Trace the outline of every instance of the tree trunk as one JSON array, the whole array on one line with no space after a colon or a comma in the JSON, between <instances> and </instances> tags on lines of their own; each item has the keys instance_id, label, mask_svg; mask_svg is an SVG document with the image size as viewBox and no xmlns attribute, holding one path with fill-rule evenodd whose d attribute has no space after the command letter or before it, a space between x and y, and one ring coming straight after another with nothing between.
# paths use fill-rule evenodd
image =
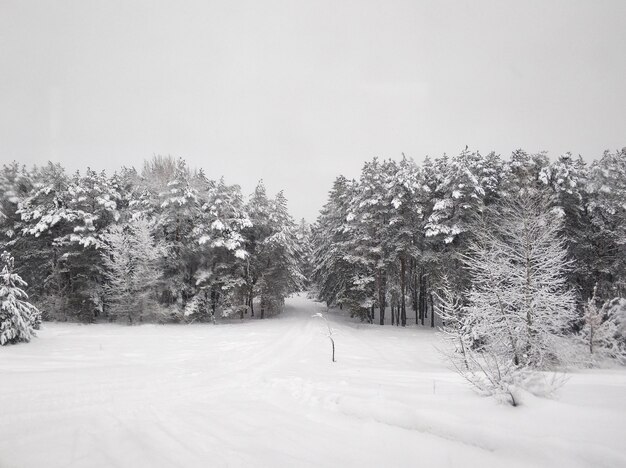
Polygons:
<instances>
[{"instance_id":1,"label":"tree trunk","mask_svg":"<svg viewBox=\"0 0 626 468\"><path fill-rule=\"evenodd\" d=\"M421 267L419 281L419 321L422 326L424 325L424 320L426 312L427 303L426 290L426 278L423 267Z\"/></svg>"},{"instance_id":2,"label":"tree trunk","mask_svg":"<svg viewBox=\"0 0 626 468\"><path fill-rule=\"evenodd\" d=\"M396 304L396 326L399 326L400 324L400 303Z\"/></svg>"},{"instance_id":3,"label":"tree trunk","mask_svg":"<svg viewBox=\"0 0 626 468\"><path fill-rule=\"evenodd\" d=\"M415 314L415 318L416 324L419 324L419 315L418 311L419 307L418 296L418 281L417 266L415 262L412 273L413 291L413 310Z\"/></svg>"},{"instance_id":4,"label":"tree trunk","mask_svg":"<svg viewBox=\"0 0 626 468\"><path fill-rule=\"evenodd\" d=\"M434 301L432 292L430 292L429 295L431 311L431 316L430 314L431 319L430 324L431 328L434 328L435 326L435 316Z\"/></svg>"},{"instance_id":5,"label":"tree trunk","mask_svg":"<svg viewBox=\"0 0 626 468\"><path fill-rule=\"evenodd\" d=\"M378 292L379 300L379 306L380 314L379 321L380 325L384 325L385 317L385 313L386 299L385 290L386 286L383 275L383 272L379 270L379 288Z\"/></svg>"},{"instance_id":6,"label":"tree trunk","mask_svg":"<svg viewBox=\"0 0 626 468\"><path fill-rule=\"evenodd\" d=\"M404 328L406 325L406 301L405 297L406 293L406 261L403 255L400 260L401 264L400 274L401 292L401 298L400 307L401 309L400 314L401 324Z\"/></svg>"},{"instance_id":7,"label":"tree trunk","mask_svg":"<svg viewBox=\"0 0 626 468\"><path fill-rule=\"evenodd\" d=\"M212 321L215 321L215 314L217 305L219 298L219 292L217 292L213 287L210 294L211 306L211 317Z\"/></svg>"}]
</instances>

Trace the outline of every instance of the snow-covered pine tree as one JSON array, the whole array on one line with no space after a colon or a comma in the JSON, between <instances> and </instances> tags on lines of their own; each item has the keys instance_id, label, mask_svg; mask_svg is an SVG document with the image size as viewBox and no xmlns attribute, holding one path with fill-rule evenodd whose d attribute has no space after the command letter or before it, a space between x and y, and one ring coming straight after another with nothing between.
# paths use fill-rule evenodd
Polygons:
<instances>
[{"instance_id":1,"label":"snow-covered pine tree","mask_svg":"<svg viewBox=\"0 0 626 468\"><path fill-rule=\"evenodd\" d=\"M366 162L363 166L360 179L351 204L348 219L351 223L352 227L351 243L349 249L353 259L360 263L374 280L375 294L372 298L379 310L379 325L385 325L385 309L387 305L388 271L388 265L392 260L390 256L391 246L391 236L389 223L392 217L394 208L391 200L388 195L388 190L393 172L393 162L389 161L380 162L375 158L370 162Z\"/></svg>"},{"instance_id":2,"label":"snow-covered pine tree","mask_svg":"<svg viewBox=\"0 0 626 468\"><path fill-rule=\"evenodd\" d=\"M197 266L196 260L199 254L199 246L194 233L194 229L200 215L200 210L203 201L197 185L210 183L206 179L198 180L191 172L183 159L179 159L176 163L175 169L165 186L159 187L157 213L155 217L158 227L159 237L170 246L170 258L165 267L164 298L168 303L176 303L183 308L187 302L195 293L194 276ZM165 176L169 172L167 164Z\"/></svg>"},{"instance_id":3,"label":"snow-covered pine tree","mask_svg":"<svg viewBox=\"0 0 626 468\"><path fill-rule=\"evenodd\" d=\"M433 222L432 216L439 201L443 199L446 188L444 181L450 162L445 154L433 162L429 157L425 158L418 175L420 189L417 193L416 202L421 208L422 216L416 226L415 244L417 249L415 258L411 261L409 286L412 298L412 305L415 315L416 324L423 325L428 312L428 303L431 296L432 274L440 268L440 253L441 247L440 236L430 229Z\"/></svg>"},{"instance_id":4,"label":"snow-covered pine tree","mask_svg":"<svg viewBox=\"0 0 626 468\"><path fill-rule=\"evenodd\" d=\"M392 291L394 296L398 296L396 324L406 325L406 303L408 292L411 265L415 264L419 255L418 240L421 234L419 230L423 222L423 210L421 202L424 189L420 183L420 175L414 161L404 157L397 165L389 180L388 193L393 208L391 217L389 221L390 249L390 259L389 268L392 273Z\"/></svg>"},{"instance_id":5,"label":"snow-covered pine tree","mask_svg":"<svg viewBox=\"0 0 626 468\"><path fill-rule=\"evenodd\" d=\"M594 250L594 239L599 233L594 232L594 226L587 207L589 203L588 182L588 170L585 163L580 156L576 158L567 152L541 170L540 180L552 191L555 206L562 210L563 216L562 232L570 257L575 263L568 273L569 282L573 288L579 291L583 301L591 297L598 278L598 272L594 271L594 265L597 260Z\"/></svg>"},{"instance_id":6,"label":"snow-covered pine tree","mask_svg":"<svg viewBox=\"0 0 626 468\"><path fill-rule=\"evenodd\" d=\"M68 199L67 188L69 180L63 168L58 164L49 163L45 166L34 168L32 172L32 188L24 198L20 199L16 213L19 219L14 226L15 235L10 244L11 252L20 259L20 274L31 287L31 297L41 300L45 298L46 303L56 304L47 311L49 317L55 317L58 310L66 317L72 314L68 306L70 288L67 272L67 264L64 249L55 244L55 239L71 233L73 217L66 209Z\"/></svg>"},{"instance_id":7,"label":"snow-covered pine tree","mask_svg":"<svg viewBox=\"0 0 626 468\"><path fill-rule=\"evenodd\" d=\"M247 302L249 309L250 307L251 316L255 316L254 305L254 300L258 292L258 282L262 277L264 269L268 261L265 250L263 247L263 242L273 231L270 221L270 213L271 209L265 186L262 179L260 180L245 207L251 223L244 231L244 236L246 240L245 249L249 254L246 267L246 289L248 297Z\"/></svg>"},{"instance_id":8,"label":"snow-covered pine tree","mask_svg":"<svg viewBox=\"0 0 626 468\"><path fill-rule=\"evenodd\" d=\"M302 290L305 279L300 269L302 255L296 234L296 225L287 209L287 201L282 191L273 199L268 199L264 183L260 181L246 206L251 223L242 233L246 240L245 249L248 254L246 270L246 288L248 296L248 304L254 315L254 297L259 298L261 312L260 317L264 318L267 313L278 313L282 308L285 298L291 293Z\"/></svg>"},{"instance_id":9,"label":"snow-covered pine tree","mask_svg":"<svg viewBox=\"0 0 626 468\"><path fill-rule=\"evenodd\" d=\"M328 197L328 201L322 209L312 231L313 237L313 256L315 260L312 275L318 298L329 306L347 307L353 316L371 322L373 318L372 308L374 293L374 279L360 257L351 254L351 248L355 227L353 222L349 221L349 211L357 190L357 184L355 180L350 181L340 175L335 181Z\"/></svg>"},{"instance_id":10,"label":"snow-covered pine tree","mask_svg":"<svg viewBox=\"0 0 626 468\"><path fill-rule=\"evenodd\" d=\"M451 159L447 159L439 165L441 173L440 178L441 182L434 192L437 196L432 212L426 225L426 236L431 237L441 237L445 244L450 244L460 235L468 230L469 224L472 214L480 210L486 191L482 184L486 177L485 160L479 152L471 152L466 149L458 156Z\"/></svg>"},{"instance_id":11,"label":"snow-covered pine tree","mask_svg":"<svg viewBox=\"0 0 626 468\"><path fill-rule=\"evenodd\" d=\"M14 258L5 250L0 257L0 265L2 269L0 276L0 346L20 342L28 342L35 334L35 329L39 328L41 319L39 310L28 301L28 297L23 289L27 284L15 271Z\"/></svg>"},{"instance_id":12,"label":"snow-covered pine tree","mask_svg":"<svg viewBox=\"0 0 626 468\"><path fill-rule=\"evenodd\" d=\"M246 309L247 299L245 278L248 255L245 246L244 230L253 226L245 210L240 188L238 185L229 186L222 179L217 183L211 185L206 195L206 200L201 209L194 232L199 249L197 259L199 266L195 274L195 282L196 292L191 305L186 310L187 316L195 314L200 317L209 310L211 320L215 320L217 309L223 317L239 312L242 319Z\"/></svg>"},{"instance_id":13,"label":"snow-covered pine tree","mask_svg":"<svg viewBox=\"0 0 626 468\"><path fill-rule=\"evenodd\" d=\"M298 225L295 233L301 255L299 269L306 279L303 285L304 289L309 289L311 285L312 269L312 233L311 226L303 217Z\"/></svg>"},{"instance_id":14,"label":"snow-covered pine tree","mask_svg":"<svg viewBox=\"0 0 626 468\"><path fill-rule=\"evenodd\" d=\"M590 264L598 286L598 296L604 299L616 297L626 297L626 147L620 151L612 152L606 151L600 160L596 161L591 165L588 185L589 201L587 205L590 220L593 250L588 258Z\"/></svg>"},{"instance_id":15,"label":"snow-covered pine tree","mask_svg":"<svg viewBox=\"0 0 626 468\"><path fill-rule=\"evenodd\" d=\"M452 158L443 157L437 160L435 166L439 183L432 192L432 208L425 227L425 234L429 239L431 257L434 261L429 266L428 284L435 290L440 276L445 275L455 289L464 289L468 286L467 276L464 274L459 254L464 251L470 228L472 218L483 209L487 192L494 193L498 188L494 180L492 168L487 165L487 160L478 152L471 152L467 148L458 155ZM430 322L433 327L435 316L431 298ZM423 299L419 313L422 319L426 308ZM423 284L419 295L429 294ZM498 160L489 160L492 164Z\"/></svg>"},{"instance_id":16,"label":"snow-covered pine tree","mask_svg":"<svg viewBox=\"0 0 626 468\"><path fill-rule=\"evenodd\" d=\"M312 276L317 292L317 296L320 301L326 302L327 306L340 305L345 290L346 278L340 274L341 270L339 264L342 260L343 254L343 243L345 239L343 228L347 214L347 203L343 202L348 183L345 177L339 176L335 180L329 193L327 202L322 208L315 224L312 229L313 257L315 261Z\"/></svg>"},{"instance_id":17,"label":"snow-covered pine tree","mask_svg":"<svg viewBox=\"0 0 626 468\"><path fill-rule=\"evenodd\" d=\"M300 269L302 254L296 234L296 225L288 211L286 199L282 191L276 195L275 199L271 201L269 222L273 232L262 241L258 251L263 262L257 286L261 302L261 318L265 317L265 312L276 313L281 310L285 299L290 294L301 290L306 280Z\"/></svg>"},{"instance_id":18,"label":"snow-covered pine tree","mask_svg":"<svg viewBox=\"0 0 626 468\"><path fill-rule=\"evenodd\" d=\"M30 172L23 166L15 162L4 166L0 170L0 243L8 242L15 237L16 233L15 231L16 225L19 221L19 215L17 211L19 203L27 197L33 187L33 182Z\"/></svg>"},{"instance_id":19,"label":"snow-covered pine tree","mask_svg":"<svg viewBox=\"0 0 626 468\"><path fill-rule=\"evenodd\" d=\"M66 212L72 215L72 219L67 221L72 227L71 233L56 238L53 243L64 251L65 266L71 285L72 292L68 298L69 308L80 318L86 321L94 320L102 313L101 306L103 298L101 293L104 268L99 250L103 246L100 237L106 227L120 218L118 206L121 196L104 172L99 173L88 168L82 176L77 172L67 186Z\"/></svg>"},{"instance_id":20,"label":"snow-covered pine tree","mask_svg":"<svg viewBox=\"0 0 626 468\"><path fill-rule=\"evenodd\" d=\"M542 190L545 188L544 175L544 171L549 165L549 159L545 152L530 154L521 149L513 151L508 161L504 163L501 191L513 195L517 193L520 189Z\"/></svg>"}]
</instances>

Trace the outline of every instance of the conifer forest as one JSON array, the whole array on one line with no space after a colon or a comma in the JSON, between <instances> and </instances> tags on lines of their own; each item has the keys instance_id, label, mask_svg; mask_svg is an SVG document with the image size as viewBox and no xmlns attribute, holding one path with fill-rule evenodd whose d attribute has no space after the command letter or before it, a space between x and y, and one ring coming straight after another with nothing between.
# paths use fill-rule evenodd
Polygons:
<instances>
[{"instance_id":1,"label":"conifer forest","mask_svg":"<svg viewBox=\"0 0 626 468\"><path fill-rule=\"evenodd\" d=\"M10 299L3 311L1 344L30 340L42 320L85 322L156 323L186 323L269 317L280 313L289 294L305 291L327 306L346 310L355 321L403 327L413 320L416 325L442 328L462 349L464 366L470 350L512 358L513 368L555 366L572 359L591 362L598 356L623 360L626 355L624 335L626 298L626 150L607 152L590 164L568 153L551 161L545 153L530 154L518 149L508 159L494 153L482 154L465 149L458 156L427 158L419 165L409 158L367 161L355 181L338 175L315 223L296 222L288 212L285 193L268 194L261 180L252 194L245 197L238 185L210 179L202 169L191 169L182 158L154 156L139 170L125 167L111 175L89 169L69 175L56 163L30 169L15 163L2 167L2 222L6 297ZM559 339L576 339L587 344L590 356L580 357ZM490 343L504 333L512 336L508 343Z\"/></svg>"},{"instance_id":2,"label":"conifer forest","mask_svg":"<svg viewBox=\"0 0 626 468\"><path fill-rule=\"evenodd\" d=\"M626 0L549 0L516 2L499 0L184 0L64 1L0 0L0 468L626 468Z\"/></svg>"}]
</instances>

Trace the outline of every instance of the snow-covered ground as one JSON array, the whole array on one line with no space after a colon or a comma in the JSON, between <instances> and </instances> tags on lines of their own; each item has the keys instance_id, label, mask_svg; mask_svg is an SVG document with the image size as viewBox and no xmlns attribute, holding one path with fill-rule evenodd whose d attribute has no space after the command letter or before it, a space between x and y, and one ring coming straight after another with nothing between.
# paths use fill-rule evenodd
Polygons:
<instances>
[{"instance_id":1,"label":"snow-covered ground","mask_svg":"<svg viewBox=\"0 0 626 468\"><path fill-rule=\"evenodd\" d=\"M46 324L33 343L0 348L0 467L185 467L262 466L267 467L346 466L579 467L626 467L626 372L622 370L576 372L553 400L526 397L522 407L513 408L476 395L458 376L449 370L434 347L438 342L432 330L357 324L339 315L330 315L336 334L338 363L330 363L330 345L321 320L310 317L325 308L300 296L288 300L285 313L277 318L222 325L145 326Z\"/></svg>"}]
</instances>

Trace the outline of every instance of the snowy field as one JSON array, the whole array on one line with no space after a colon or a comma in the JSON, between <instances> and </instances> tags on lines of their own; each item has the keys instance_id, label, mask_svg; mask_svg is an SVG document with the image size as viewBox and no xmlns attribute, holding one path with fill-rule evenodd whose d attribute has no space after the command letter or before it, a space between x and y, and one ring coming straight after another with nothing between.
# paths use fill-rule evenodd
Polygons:
<instances>
[{"instance_id":1,"label":"snowy field","mask_svg":"<svg viewBox=\"0 0 626 468\"><path fill-rule=\"evenodd\" d=\"M145 326L46 324L34 342L0 349L0 467L210 467L235 466L292 467L308 466L539 467L626 467L626 374L624 370L576 372L554 399L524 398L522 407L513 408L474 394L458 376L449 370L434 347L438 343L432 330L357 324L342 316L331 317L336 333L338 363L332 364L323 322L310 316L325 308L300 296L288 300L285 313L279 317L245 324Z\"/></svg>"}]
</instances>

